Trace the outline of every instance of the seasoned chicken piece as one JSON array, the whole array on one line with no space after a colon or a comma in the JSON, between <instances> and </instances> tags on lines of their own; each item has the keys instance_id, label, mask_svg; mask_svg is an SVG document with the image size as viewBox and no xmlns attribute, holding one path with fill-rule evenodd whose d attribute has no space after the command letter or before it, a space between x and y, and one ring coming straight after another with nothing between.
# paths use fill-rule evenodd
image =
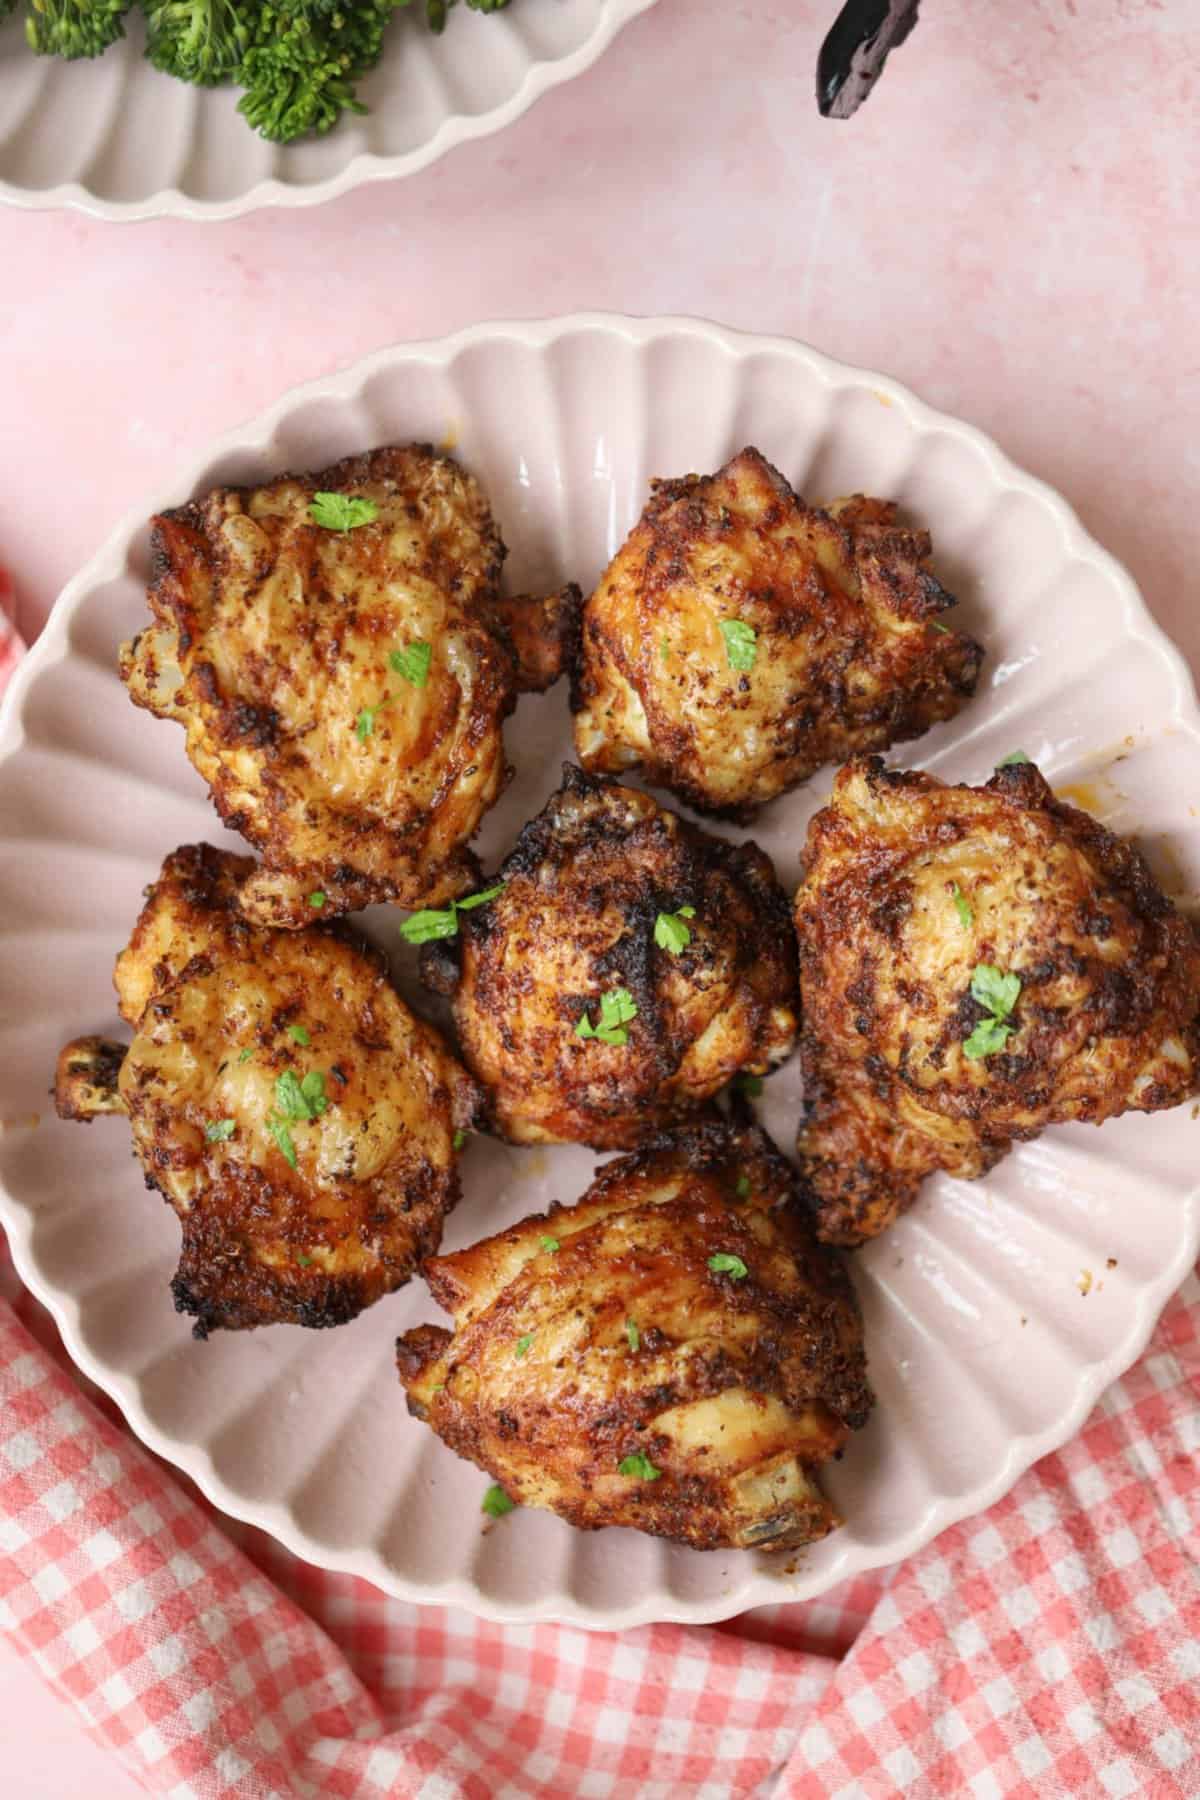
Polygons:
<instances>
[{"instance_id":1,"label":"seasoned chicken piece","mask_svg":"<svg viewBox=\"0 0 1200 1800\"><path fill-rule=\"evenodd\" d=\"M931 548L928 533L900 526L892 503L855 496L822 510L807 507L756 449L746 448L715 475L656 482L642 517L584 606L581 659L573 691L576 747L582 764L592 772L619 773L639 765L648 781L668 787L699 810L744 818L827 763L916 736L953 716L973 692L982 655L979 644L938 622L954 601L925 567Z\"/></svg>"},{"instance_id":2,"label":"seasoned chicken piece","mask_svg":"<svg viewBox=\"0 0 1200 1800\"><path fill-rule=\"evenodd\" d=\"M789 1055L796 1037L799 1005L794 944L786 901L767 856L752 843L733 846L661 809L644 793L592 778L567 764L562 786L522 834L498 875L503 890L489 903L457 915L458 937L427 946L422 972L429 986L453 994L453 1010L464 1058L487 1090L492 1127L515 1143L582 1141L598 1148L629 1148L703 1105L739 1071L763 1072Z\"/></svg>"},{"instance_id":3,"label":"seasoned chicken piece","mask_svg":"<svg viewBox=\"0 0 1200 1800\"><path fill-rule=\"evenodd\" d=\"M453 461L416 446L376 450L309 476L286 476L257 489L220 488L153 521L154 574L148 597L155 623L121 649L121 672L135 703L186 726L188 756L207 782L222 820L262 851L265 867L248 876L241 905L256 922L294 928L374 903L395 900L410 906L447 899L472 886L476 866L466 844L508 779L501 726L521 686L542 687L554 679L569 651L578 595L572 588L542 602L499 601L497 583L505 551L479 484Z\"/></svg>"},{"instance_id":4,"label":"seasoned chicken piece","mask_svg":"<svg viewBox=\"0 0 1200 1800\"><path fill-rule=\"evenodd\" d=\"M827 1241L851 1245L878 1233L911 1204L924 1177L939 1169L965 1179L983 1174L1018 1141L1063 1121L1101 1122L1126 1111L1176 1106L1200 1087L1200 944L1192 927L1161 893L1140 854L1085 813L1057 800L1036 767L1025 761L999 767L985 787L947 786L928 774L893 771L871 757L853 762L838 774L830 803L809 824L805 877L795 905L805 1009L801 1047L808 1114L798 1137L802 1166L819 1202L819 1234Z\"/></svg>"},{"instance_id":5,"label":"seasoned chicken piece","mask_svg":"<svg viewBox=\"0 0 1200 1800\"><path fill-rule=\"evenodd\" d=\"M181 848L168 857L115 971L120 1009L136 1030L129 1048L92 1037L67 1045L59 1059L55 1099L61 1116L85 1120L102 1112L125 1111L148 1186L159 1190L179 1215L183 1229L182 1257L172 1284L177 1309L196 1316L195 1335L285 1321L315 1327L341 1324L404 1283L440 1240L444 1216L460 1197L453 1140L477 1112L478 1092L433 1029L414 1018L393 990L380 958L330 926L282 934L252 927L237 914L235 894L251 863L202 845Z\"/></svg>"},{"instance_id":6,"label":"seasoned chicken piece","mask_svg":"<svg viewBox=\"0 0 1200 1800\"><path fill-rule=\"evenodd\" d=\"M759 1131L696 1126L607 1166L575 1206L556 1206L468 1249L433 1259L424 1270L435 1297L454 1317L454 1332L426 1324L400 1337L396 1354L410 1409L457 1452L483 1468L520 1504L549 1508L581 1528L623 1524L699 1548L790 1549L822 1537L842 1521L814 1482L815 1468L841 1451L851 1429L864 1425L871 1406L858 1308L844 1269L810 1235L788 1166Z\"/></svg>"}]
</instances>

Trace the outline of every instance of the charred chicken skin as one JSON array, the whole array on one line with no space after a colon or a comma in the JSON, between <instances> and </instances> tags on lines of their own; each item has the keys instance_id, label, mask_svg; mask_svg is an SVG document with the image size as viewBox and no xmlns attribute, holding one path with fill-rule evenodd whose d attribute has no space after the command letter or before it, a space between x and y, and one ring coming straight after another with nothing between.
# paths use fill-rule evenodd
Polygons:
<instances>
[{"instance_id":1,"label":"charred chicken skin","mask_svg":"<svg viewBox=\"0 0 1200 1800\"><path fill-rule=\"evenodd\" d=\"M260 850L265 866L248 876L241 906L255 922L289 928L307 926L318 903L326 919L377 901L417 906L456 895L472 886L477 868L466 845L508 779L501 726L521 687L548 686L570 652L578 597L573 589L542 602L501 600L497 584L505 551L483 493L469 473L426 447L379 449L308 476L286 476L257 489L220 488L153 521L152 626L121 648L121 674L135 703L185 726L188 757L208 783L221 819Z\"/></svg>"},{"instance_id":2,"label":"charred chicken skin","mask_svg":"<svg viewBox=\"0 0 1200 1800\"><path fill-rule=\"evenodd\" d=\"M457 938L427 946L422 971L429 986L451 994L462 1054L488 1094L488 1114L496 1132L518 1143L584 1142L599 1148L630 1148L700 1107L741 1070L762 1073L788 1055L795 1042L799 1005L794 944L786 902L768 858L753 843L731 846L664 810L644 793L593 778L567 764L562 786L522 834L498 875L501 891L489 903L460 914Z\"/></svg>"},{"instance_id":3,"label":"charred chicken skin","mask_svg":"<svg viewBox=\"0 0 1200 1800\"><path fill-rule=\"evenodd\" d=\"M809 824L804 879L795 904L805 1008L801 1050L808 1113L798 1136L802 1168L818 1200L821 1238L852 1245L878 1233L912 1202L924 1177L939 1169L966 1179L983 1174L1019 1140L1034 1138L1048 1125L1173 1107L1200 1088L1200 941L1160 890L1140 854L1085 813L1057 799L1036 767L1025 761L999 767L984 787L946 786L928 774L888 770L877 757L851 762L836 778L831 802Z\"/></svg>"},{"instance_id":4,"label":"charred chicken skin","mask_svg":"<svg viewBox=\"0 0 1200 1800\"><path fill-rule=\"evenodd\" d=\"M791 1549L824 1536L841 1521L814 1481L815 1468L838 1452L870 1411L860 1316L845 1271L811 1236L787 1166L760 1131L698 1125L608 1165L575 1206L556 1206L470 1248L429 1261L424 1271L436 1299L454 1318L454 1330L422 1325L399 1338L398 1365L410 1408L453 1449L491 1474L518 1504L548 1508L580 1528L625 1525L699 1548Z\"/></svg>"},{"instance_id":5,"label":"charred chicken skin","mask_svg":"<svg viewBox=\"0 0 1200 1800\"><path fill-rule=\"evenodd\" d=\"M433 1030L412 1016L392 988L381 960L335 927L315 925L302 932L269 932L248 924L236 902L252 863L205 846L189 846L169 855L115 970L119 1009L135 1033L130 1047L96 1038L77 1039L59 1055L55 1099L61 1117L86 1120L106 1111L127 1114L148 1187L157 1188L179 1215L183 1231L181 1260L172 1284L177 1309L195 1316L195 1334L282 1322L318 1327L341 1324L407 1281L440 1240L444 1216L460 1197L453 1140L477 1111L478 1091Z\"/></svg>"},{"instance_id":6,"label":"charred chicken skin","mask_svg":"<svg viewBox=\"0 0 1200 1800\"><path fill-rule=\"evenodd\" d=\"M746 448L715 475L656 482L642 517L584 606L581 655L573 690L576 750L589 771L616 774L639 766L648 782L668 787L696 809L744 818L826 764L914 737L955 714L974 691L982 653L977 643L939 622L954 600L928 571L929 535L900 525L892 503L855 496L823 510L807 507L756 449Z\"/></svg>"}]
</instances>

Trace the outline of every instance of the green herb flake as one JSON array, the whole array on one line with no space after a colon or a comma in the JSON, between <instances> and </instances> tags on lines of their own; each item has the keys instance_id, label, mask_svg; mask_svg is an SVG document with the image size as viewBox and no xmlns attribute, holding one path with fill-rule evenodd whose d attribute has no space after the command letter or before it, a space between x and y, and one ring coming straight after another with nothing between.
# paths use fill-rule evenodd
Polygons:
<instances>
[{"instance_id":1,"label":"green herb flake","mask_svg":"<svg viewBox=\"0 0 1200 1800\"><path fill-rule=\"evenodd\" d=\"M560 1248L560 1240L550 1235L542 1235L540 1238L540 1247L543 1252L551 1254L556 1253Z\"/></svg>"},{"instance_id":2,"label":"green herb flake","mask_svg":"<svg viewBox=\"0 0 1200 1800\"><path fill-rule=\"evenodd\" d=\"M208 1124L205 1128L205 1140L212 1143L225 1141L232 1137L236 1129L236 1120L231 1117L226 1117Z\"/></svg>"},{"instance_id":3,"label":"green herb flake","mask_svg":"<svg viewBox=\"0 0 1200 1800\"><path fill-rule=\"evenodd\" d=\"M286 1120L273 1113L267 1117L266 1124L267 1128L290 1167L295 1170L297 1166L296 1150Z\"/></svg>"},{"instance_id":4,"label":"green herb flake","mask_svg":"<svg viewBox=\"0 0 1200 1800\"><path fill-rule=\"evenodd\" d=\"M525 1334L517 1340L515 1348L515 1355L519 1360L525 1357L534 1340L534 1334Z\"/></svg>"},{"instance_id":5,"label":"green herb flake","mask_svg":"<svg viewBox=\"0 0 1200 1800\"><path fill-rule=\"evenodd\" d=\"M985 1008L990 1016L979 1021L963 1045L964 1056L971 1060L982 1060L1003 1050L1015 1029L1008 1021L1019 997L1022 985L1020 977L1013 973L1002 971L994 965L982 963L975 968L972 977L970 991L977 1003Z\"/></svg>"},{"instance_id":6,"label":"green herb flake","mask_svg":"<svg viewBox=\"0 0 1200 1800\"><path fill-rule=\"evenodd\" d=\"M312 1115L300 1081L293 1070L285 1069L276 1079L274 1092L276 1103L282 1116L289 1120L308 1120Z\"/></svg>"},{"instance_id":7,"label":"green herb flake","mask_svg":"<svg viewBox=\"0 0 1200 1800\"><path fill-rule=\"evenodd\" d=\"M600 996L600 1024L593 1026L585 1010L576 1026L576 1035L582 1038L593 1038L615 1047L622 1047L628 1042L628 1034L623 1027L638 1016L638 1008L629 990L622 987Z\"/></svg>"},{"instance_id":8,"label":"green herb flake","mask_svg":"<svg viewBox=\"0 0 1200 1800\"><path fill-rule=\"evenodd\" d=\"M935 620L928 622L930 630L941 635L952 635L951 628L940 621Z\"/></svg>"},{"instance_id":9,"label":"green herb flake","mask_svg":"<svg viewBox=\"0 0 1200 1800\"><path fill-rule=\"evenodd\" d=\"M362 708L357 716L355 724L355 735L360 743L364 743L373 734L376 715L380 706Z\"/></svg>"},{"instance_id":10,"label":"green herb flake","mask_svg":"<svg viewBox=\"0 0 1200 1800\"><path fill-rule=\"evenodd\" d=\"M996 766L998 768L1031 763L1032 759L1022 750L1018 749L1003 757Z\"/></svg>"},{"instance_id":11,"label":"green herb flake","mask_svg":"<svg viewBox=\"0 0 1200 1800\"><path fill-rule=\"evenodd\" d=\"M430 941L454 938L458 932L458 913L465 911L471 911L495 899L503 891L506 884L502 882L482 891L451 902L447 908L422 909L414 913L399 926L400 933L406 942L417 946Z\"/></svg>"},{"instance_id":12,"label":"green herb flake","mask_svg":"<svg viewBox=\"0 0 1200 1800\"><path fill-rule=\"evenodd\" d=\"M326 894L321 890L316 890L308 895L308 903L310 907L315 910L320 910L326 905Z\"/></svg>"},{"instance_id":13,"label":"green herb flake","mask_svg":"<svg viewBox=\"0 0 1200 1800\"><path fill-rule=\"evenodd\" d=\"M452 1147L455 1151L459 1151L465 1146L468 1136L467 1132L461 1129L456 1129L453 1135L452 1142Z\"/></svg>"},{"instance_id":14,"label":"green herb flake","mask_svg":"<svg viewBox=\"0 0 1200 1800\"><path fill-rule=\"evenodd\" d=\"M741 1280L746 1278L748 1274L747 1264L734 1253L716 1253L707 1259L707 1266L713 1273L729 1275L733 1280Z\"/></svg>"},{"instance_id":15,"label":"green herb flake","mask_svg":"<svg viewBox=\"0 0 1200 1800\"><path fill-rule=\"evenodd\" d=\"M302 1094L308 1106L310 1118L318 1118L326 1111L329 1103L325 1090L325 1077L321 1071L314 1070L306 1074L300 1084Z\"/></svg>"},{"instance_id":16,"label":"green herb flake","mask_svg":"<svg viewBox=\"0 0 1200 1800\"><path fill-rule=\"evenodd\" d=\"M622 1459L618 1465L618 1473L623 1476L645 1481L652 1481L660 1478L662 1471L656 1467L644 1452L638 1451Z\"/></svg>"},{"instance_id":17,"label":"green herb flake","mask_svg":"<svg viewBox=\"0 0 1200 1800\"><path fill-rule=\"evenodd\" d=\"M392 670L413 686L423 688L428 681L432 655L432 644L425 640L415 640L403 649L392 651L389 655L389 664Z\"/></svg>"},{"instance_id":18,"label":"green herb flake","mask_svg":"<svg viewBox=\"0 0 1200 1800\"><path fill-rule=\"evenodd\" d=\"M499 896L504 890L506 882L499 882L487 889L465 897L453 903L457 911L468 911L473 910L489 902Z\"/></svg>"},{"instance_id":19,"label":"green herb flake","mask_svg":"<svg viewBox=\"0 0 1200 1800\"><path fill-rule=\"evenodd\" d=\"M634 1319L630 1317L625 1320L625 1331L630 1349L635 1352L640 1349L640 1332Z\"/></svg>"},{"instance_id":20,"label":"green herb flake","mask_svg":"<svg viewBox=\"0 0 1200 1800\"><path fill-rule=\"evenodd\" d=\"M346 532L376 521L379 509L375 502L364 496L351 495L339 492L321 491L315 494L309 508L310 517L315 524L332 531Z\"/></svg>"},{"instance_id":21,"label":"green herb flake","mask_svg":"<svg viewBox=\"0 0 1200 1800\"><path fill-rule=\"evenodd\" d=\"M253 1055L253 1046L245 1046L239 1054L238 1060L239 1064L245 1064Z\"/></svg>"},{"instance_id":22,"label":"green herb flake","mask_svg":"<svg viewBox=\"0 0 1200 1800\"><path fill-rule=\"evenodd\" d=\"M312 1265L314 1259L309 1255L303 1252L298 1252L296 1259L299 1265L303 1267L308 1267Z\"/></svg>"},{"instance_id":23,"label":"green herb flake","mask_svg":"<svg viewBox=\"0 0 1200 1800\"><path fill-rule=\"evenodd\" d=\"M695 907L686 904L673 913L659 913L655 920L654 935L656 945L674 955L682 952L690 944L692 933L684 921L695 917Z\"/></svg>"},{"instance_id":24,"label":"green herb flake","mask_svg":"<svg viewBox=\"0 0 1200 1800\"><path fill-rule=\"evenodd\" d=\"M741 619L719 620L719 628L724 640L729 665L735 672L747 672L753 669L757 655L757 631Z\"/></svg>"},{"instance_id":25,"label":"green herb flake","mask_svg":"<svg viewBox=\"0 0 1200 1800\"><path fill-rule=\"evenodd\" d=\"M458 929L456 909L452 906L445 909L422 909L410 915L399 927L400 934L405 941L414 945L420 945L430 941L455 937Z\"/></svg>"},{"instance_id":26,"label":"green herb flake","mask_svg":"<svg viewBox=\"0 0 1200 1800\"><path fill-rule=\"evenodd\" d=\"M974 911L957 883L951 883L951 894L961 924L964 929L970 929L974 922Z\"/></svg>"},{"instance_id":27,"label":"green herb flake","mask_svg":"<svg viewBox=\"0 0 1200 1800\"><path fill-rule=\"evenodd\" d=\"M758 1075L742 1073L735 1077L733 1085L736 1090L749 1097L756 1098L762 1095L764 1086L763 1077Z\"/></svg>"},{"instance_id":28,"label":"green herb flake","mask_svg":"<svg viewBox=\"0 0 1200 1800\"><path fill-rule=\"evenodd\" d=\"M665 663L669 663L671 656L671 648L668 640L665 636L661 639L659 648L661 660Z\"/></svg>"},{"instance_id":29,"label":"green herb flake","mask_svg":"<svg viewBox=\"0 0 1200 1800\"><path fill-rule=\"evenodd\" d=\"M297 1044L307 1047L311 1041L309 1033L303 1025L289 1025L287 1029L289 1035Z\"/></svg>"},{"instance_id":30,"label":"green herb flake","mask_svg":"<svg viewBox=\"0 0 1200 1800\"><path fill-rule=\"evenodd\" d=\"M748 1197L751 1191L751 1183L748 1176L742 1175L737 1180L735 1186L735 1194L740 1200Z\"/></svg>"},{"instance_id":31,"label":"green herb flake","mask_svg":"<svg viewBox=\"0 0 1200 1800\"><path fill-rule=\"evenodd\" d=\"M492 1518L499 1518L516 1509L517 1505L499 1484L494 1483L486 1490L481 1505L481 1512Z\"/></svg>"}]
</instances>

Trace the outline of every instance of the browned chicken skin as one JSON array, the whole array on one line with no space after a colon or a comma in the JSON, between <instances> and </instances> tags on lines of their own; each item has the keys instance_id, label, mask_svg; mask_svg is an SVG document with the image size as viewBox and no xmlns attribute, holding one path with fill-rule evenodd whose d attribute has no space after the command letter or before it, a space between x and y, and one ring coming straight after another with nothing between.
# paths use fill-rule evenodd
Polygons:
<instances>
[{"instance_id":1,"label":"browned chicken skin","mask_svg":"<svg viewBox=\"0 0 1200 1800\"><path fill-rule=\"evenodd\" d=\"M786 900L767 857L751 842L735 847L666 812L642 792L591 778L567 764L561 789L524 831L499 873L504 891L488 904L460 916L458 941L427 948L422 971L429 985L450 993L463 1056L486 1090L494 1129L514 1142L586 1142L598 1148L629 1148L699 1108L741 1070L763 1073L794 1047L798 1010L795 953ZM620 995L637 1010L606 1032L605 1009Z\"/></svg>"},{"instance_id":2,"label":"browned chicken skin","mask_svg":"<svg viewBox=\"0 0 1200 1800\"><path fill-rule=\"evenodd\" d=\"M155 624L121 649L121 673L136 703L186 726L188 756L207 782L222 820L260 849L266 866L248 877L242 908L259 923L297 929L311 922L313 893L325 919L382 900L414 906L460 894L473 884L477 867L466 845L508 779L501 726L520 688L548 686L571 651L577 592L568 589L544 602L500 600L497 583L505 551L482 491L467 471L426 447L379 449L307 476L286 476L256 489L220 488L153 521L154 576L148 597ZM376 512L367 522L339 531L313 521L313 496L325 492L369 502Z\"/></svg>"},{"instance_id":3,"label":"browned chicken skin","mask_svg":"<svg viewBox=\"0 0 1200 1800\"><path fill-rule=\"evenodd\" d=\"M851 1430L865 1423L870 1407L859 1313L845 1271L810 1235L789 1168L760 1131L698 1125L608 1165L575 1206L556 1206L466 1250L433 1259L424 1269L435 1298L454 1316L454 1331L424 1325L401 1336L396 1353L410 1408L456 1451L490 1473L516 1502L552 1509L577 1527L629 1526L699 1548L791 1549L826 1535L841 1521L812 1478L815 1468L840 1451Z\"/></svg>"},{"instance_id":4,"label":"browned chicken skin","mask_svg":"<svg viewBox=\"0 0 1200 1800\"><path fill-rule=\"evenodd\" d=\"M955 603L928 571L929 535L899 525L892 503L856 496L821 510L807 507L756 449L746 448L715 475L655 482L647 509L584 606L581 661L573 689L576 747L585 769L615 775L639 766L648 781L669 787L695 808L743 818L828 763L917 736L956 713L973 692L983 652L971 639L939 623L939 615Z\"/></svg>"},{"instance_id":5,"label":"browned chicken skin","mask_svg":"<svg viewBox=\"0 0 1200 1800\"><path fill-rule=\"evenodd\" d=\"M237 910L237 893L253 863L204 846L188 846L168 856L115 971L120 1010L136 1032L130 1048L93 1038L70 1043L59 1056L55 1101L62 1117L84 1119L113 1110L127 1113L146 1179L176 1209L184 1229L180 1265L172 1284L178 1309L195 1315L197 1335L284 1321L319 1327L340 1324L407 1281L440 1240L444 1216L460 1197L453 1138L475 1118L479 1094L432 1028L414 1018L392 988L382 960L332 925L285 933L250 926Z\"/></svg>"},{"instance_id":6,"label":"browned chicken skin","mask_svg":"<svg viewBox=\"0 0 1200 1800\"><path fill-rule=\"evenodd\" d=\"M839 772L830 803L809 822L805 874L795 905L805 1009L801 1048L808 1114L798 1137L802 1168L819 1201L819 1234L830 1243L853 1244L878 1233L912 1202L924 1177L939 1169L967 1179L983 1174L1019 1139L1034 1138L1048 1125L1172 1107L1200 1088L1200 944L1193 929L1160 891L1140 854L1085 813L1056 799L1038 770L1027 761L1000 767L984 787L949 787L927 774L887 770L879 758L863 758Z\"/></svg>"}]
</instances>

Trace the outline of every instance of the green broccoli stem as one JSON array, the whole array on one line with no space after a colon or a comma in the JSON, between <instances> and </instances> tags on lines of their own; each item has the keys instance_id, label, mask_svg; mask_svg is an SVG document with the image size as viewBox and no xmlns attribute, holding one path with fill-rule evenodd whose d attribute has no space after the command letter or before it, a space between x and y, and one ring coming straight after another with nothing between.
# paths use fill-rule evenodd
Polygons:
<instances>
[{"instance_id":1,"label":"green broccoli stem","mask_svg":"<svg viewBox=\"0 0 1200 1800\"><path fill-rule=\"evenodd\" d=\"M123 16L129 10L130 0L31 0L25 21L25 35L30 48L38 55L54 55L70 60L95 57L124 35Z\"/></svg>"}]
</instances>

